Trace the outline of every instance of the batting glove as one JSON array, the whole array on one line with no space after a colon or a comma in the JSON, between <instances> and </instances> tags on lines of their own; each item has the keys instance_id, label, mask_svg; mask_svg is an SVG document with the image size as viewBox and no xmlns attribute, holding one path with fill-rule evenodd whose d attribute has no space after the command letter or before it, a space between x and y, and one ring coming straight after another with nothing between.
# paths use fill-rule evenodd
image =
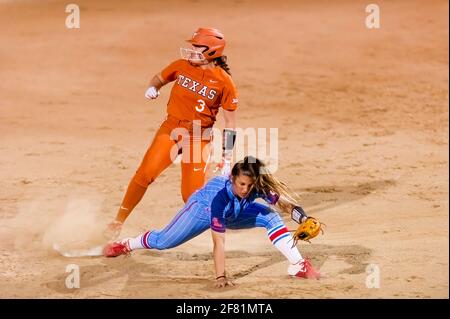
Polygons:
<instances>
[{"instance_id":1,"label":"batting glove","mask_svg":"<svg viewBox=\"0 0 450 319\"><path fill-rule=\"evenodd\" d=\"M160 94L160 92L153 86L147 89L145 93L145 97L148 99L156 99Z\"/></svg>"}]
</instances>

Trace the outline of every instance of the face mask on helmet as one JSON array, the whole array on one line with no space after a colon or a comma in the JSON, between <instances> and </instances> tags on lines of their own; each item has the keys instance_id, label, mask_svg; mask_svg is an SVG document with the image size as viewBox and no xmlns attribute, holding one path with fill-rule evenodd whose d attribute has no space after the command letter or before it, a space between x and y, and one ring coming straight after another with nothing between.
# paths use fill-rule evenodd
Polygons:
<instances>
[{"instance_id":1,"label":"face mask on helmet","mask_svg":"<svg viewBox=\"0 0 450 319\"><path fill-rule=\"evenodd\" d=\"M194 32L191 39L187 40L187 42L191 43L194 47L197 46L205 48L202 52L206 59L210 61L218 57L222 56L225 45L225 40L223 34L218 29L212 28L205 28L201 27Z\"/></svg>"},{"instance_id":2,"label":"face mask on helmet","mask_svg":"<svg viewBox=\"0 0 450 319\"><path fill-rule=\"evenodd\" d=\"M202 52L205 48L194 48L196 47L190 48L185 48L181 47L180 50L181 58L189 61L190 62L198 64L203 64L208 62Z\"/></svg>"}]
</instances>

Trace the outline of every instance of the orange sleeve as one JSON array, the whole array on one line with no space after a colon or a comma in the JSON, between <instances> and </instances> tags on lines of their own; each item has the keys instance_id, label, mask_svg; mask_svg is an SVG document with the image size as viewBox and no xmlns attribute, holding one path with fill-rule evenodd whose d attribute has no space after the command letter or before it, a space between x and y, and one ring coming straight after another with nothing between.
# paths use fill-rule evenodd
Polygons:
<instances>
[{"instance_id":1,"label":"orange sleeve","mask_svg":"<svg viewBox=\"0 0 450 319\"><path fill-rule=\"evenodd\" d=\"M180 70L182 66L183 60L179 59L179 60L174 61L161 71L161 75L163 79L170 82L174 81L177 77L177 74L179 70Z\"/></svg>"},{"instance_id":2,"label":"orange sleeve","mask_svg":"<svg viewBox=\"0 0 450 319\"><path fill-rule=\"evenodd\" d=\"M238 97L238 93L236 88L231 78L229 77L225 82L225 86L223 90L221 100L221 104L222 108L228 111L234 111L237 109Z\"/></svg>"}]
</instances>

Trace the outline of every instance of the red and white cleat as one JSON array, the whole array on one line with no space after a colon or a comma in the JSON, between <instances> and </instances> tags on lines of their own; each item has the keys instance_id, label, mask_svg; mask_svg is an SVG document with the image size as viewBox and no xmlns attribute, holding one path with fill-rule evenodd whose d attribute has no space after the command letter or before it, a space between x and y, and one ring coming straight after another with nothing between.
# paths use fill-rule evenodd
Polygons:
<instances>
[{"instance_id":1,"label":"red and white cleat","mask_svg":"<svg viewBox=\"0 0 450 319\"><path fill-rule=\"evenodd\" d=\"M314 269L311 263L308 259L305 259L294 265L290 265L288 269L288 274L292 276L301 278L310 279L320 279L321 275L318 271Z\"/></svg>"},{"instance_id":2,"label":"red and white cleat","mask_svg":"<svg viewBox=\"0 0 450 319\"><path fill-rule=\"evenodd\" d=\"M129 244L129 239L124 239L123 241L117 242L108 243L104 248L103 251L103 255L106 257L116 257L122 255L129 255L131 251Z\"/></svg>"}]
</instances>

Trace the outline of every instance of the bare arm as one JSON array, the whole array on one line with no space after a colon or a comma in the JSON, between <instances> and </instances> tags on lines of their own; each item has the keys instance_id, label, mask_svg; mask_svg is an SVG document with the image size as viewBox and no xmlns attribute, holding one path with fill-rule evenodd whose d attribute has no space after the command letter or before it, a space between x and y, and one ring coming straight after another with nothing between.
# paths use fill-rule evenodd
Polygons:
<instances>
[{"instance_id":1,"label":"bare arm","mask_svg":"<svg viewBox=\"0 0 450 319\"><path fill-rule=\"evenodd\" d=\"M221 233L211 230L212 234L213 246L214 244L213 253L216 277L222 276L225 275L225 253L224 249L225 243L225 234Z\"/></svg>"},{"instance_id":2,"label":"bare arm","mask_svg":"<svg viewBox=\"0 0 450 319\"><path fill-rule=\"evenodd\" d=\"M305 219L306 220L307 216L302 207L296 203L294 203L290 200L281 195L276 204L276 205L280 210L281 212L290 213L292 219L298 223L302 223Z\"/></svg>"},{"instance_id":3,"label":"bare arm","mask_svg":"<svg viewBox=\"0 0 450 319\"><path fill-rule=\"evenodd\" d=\"M211 230L213 243L214 246L213 251L214 262L216 278L216 287L219 288L224 287L228 285L233 286L234 284L226 277L225 268L225 234L221 233Z\"/></svg>"},{"instance_id":4,"label":"bare arm","mask_svg":"<svg viewBox=\"0 0 450 319\"><path fill-rule=\"evenodd\" d=\"M149 85L145 93L145 97L148 99L152 100L157 98L160 94L159 90L160 90L161 87L170 82L163 79L161 73L158 73L150 80Z\"/></svg>"},{"instance_id":5,"label":"bare arm","mask_svg":"<svg viewBox=\"0 0 450 319\"><path fill-rule=\"evenodd\" d=\"M281 195L276 204L276 206L277 206L283 210L281 211L288 211L290 212L295 207L294 203L293 203L282 195Z\"/></svg>"},{"instance_id":6,"label":"bare arm","mask_svg":"<svg viewBox=\"0 0 450 319\"><path fill-rule=\"evenodd\" d=\"M158 90L169 82L163 79L161 73L157 73L157 74L153 76L149 83L149 87L154 87Z\"/></svg>"},{"instance_id":7,"label":"bare arm","mask_svg":"<svg viewBox=\"0 0 450 319\"><path fill-rule=\"evenodd\" d=\"M234 130L236 129L236 118L235 111L231 111L223 110L223 111L225 126L225 127L223 128L228 129L226 128Z\"/></svg>"}]
</instances>

